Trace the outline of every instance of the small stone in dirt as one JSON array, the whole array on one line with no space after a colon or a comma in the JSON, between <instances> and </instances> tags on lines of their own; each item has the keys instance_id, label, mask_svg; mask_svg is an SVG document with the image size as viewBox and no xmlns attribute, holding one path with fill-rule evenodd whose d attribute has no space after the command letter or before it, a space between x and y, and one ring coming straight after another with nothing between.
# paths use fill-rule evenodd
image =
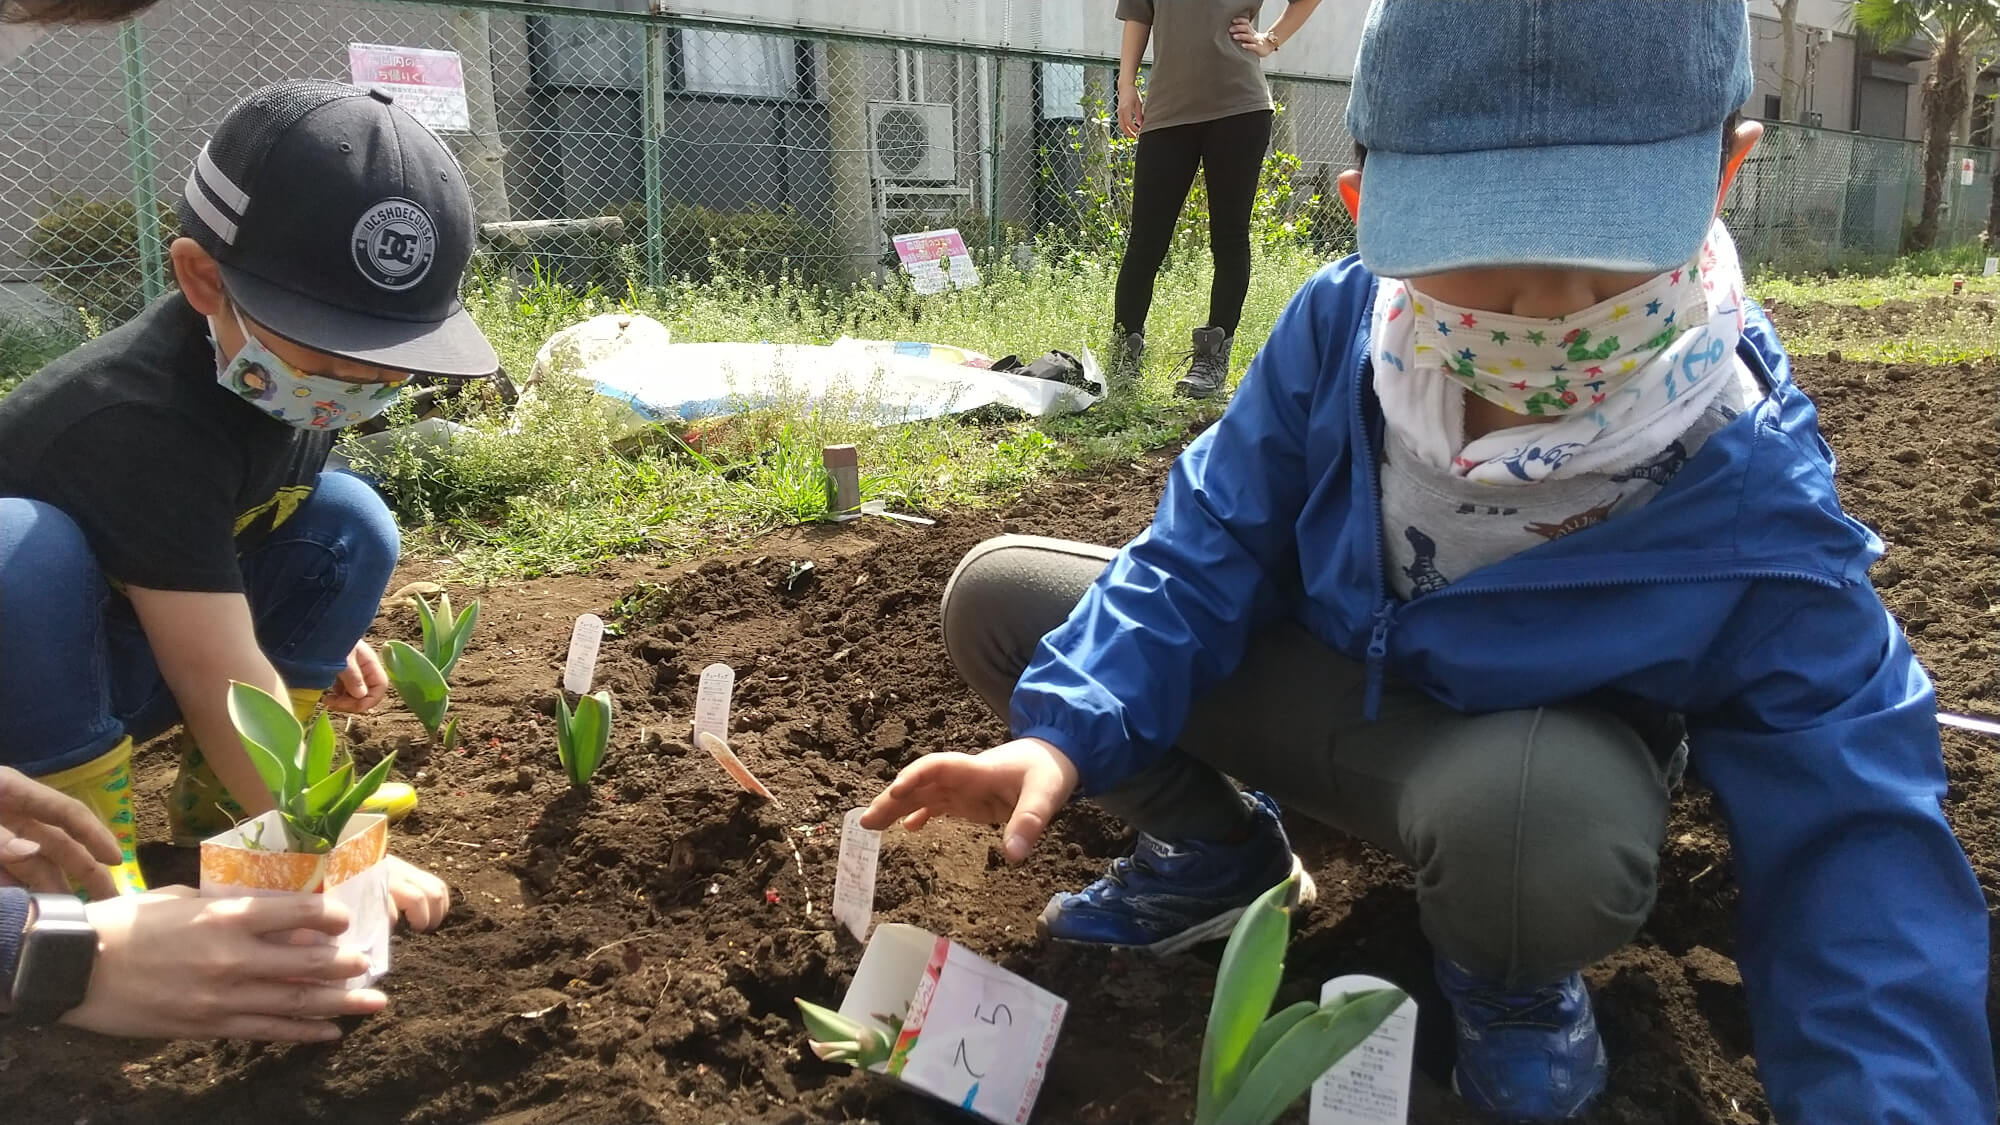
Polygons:
<instances>
[{"instance_id":1,"label":"small stone in dirt","mask_svg":"<svg viewBox=\"0 0 2000 1125\"><path fill-rule=\"evenodd\" d=\"M1906 447L1893 452L1890 456L1892 460L1904 464L1916 464L1923 460L1921 452L1913 448Z\"/></svg>"},{"instance_id":2,"label":"small stone in dirt","mask_svg":"<svg viewBox=\"0 0 2000 1125\"><path fill-rule=\"evenodd\" d=\"M1902 366L1892 366L1885 373L1888 380L1892 382L1899 382L1908 380L1914 373L1912 369Z\"/></svg>"},{"instance_id":3,"label":"small stone in dirt","mask_svg":"<svg viewBox=\"0 0 2000 1125\"><path fill-rule=\"evenodd\" d=\"M1838 363L1843 362L1844 357L1841 351L1837 350L1828 350L1825 354L1826 361L1830 363Z\"/></svg>"},{"instance_id":4,"label":"small stone in dirt","mask_svg":"<svg viewBox=\"0 0 2000 1125\"><path fill-rule=\"evenodd\" d=\"M907 725L902 720L891 720L876 726L874 733L874 744L876 749L885 752L900 752L908 745L909 737Z\"/></svg>"}]
</instances>

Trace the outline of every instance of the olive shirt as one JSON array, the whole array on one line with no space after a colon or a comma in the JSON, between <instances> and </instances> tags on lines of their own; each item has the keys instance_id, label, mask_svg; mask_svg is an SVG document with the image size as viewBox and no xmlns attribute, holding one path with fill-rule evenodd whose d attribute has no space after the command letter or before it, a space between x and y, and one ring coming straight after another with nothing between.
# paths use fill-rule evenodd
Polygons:
<instances>
[{"instance_id":1,"label":"olive shirt","mask_svg":"<svg viewBox=\"0 0 2000 1125\"><path fill-rule=\"evenodd\" d=\"M1154 61L1146 79L1144 132L1273 109L1273 104L1263 71L1263 60L1234 41L1230 33L1231 21L1240 17L1256 21L1265 0L1118 0L1117 19L1150 24Z\"/></svg>"}]
</instances>

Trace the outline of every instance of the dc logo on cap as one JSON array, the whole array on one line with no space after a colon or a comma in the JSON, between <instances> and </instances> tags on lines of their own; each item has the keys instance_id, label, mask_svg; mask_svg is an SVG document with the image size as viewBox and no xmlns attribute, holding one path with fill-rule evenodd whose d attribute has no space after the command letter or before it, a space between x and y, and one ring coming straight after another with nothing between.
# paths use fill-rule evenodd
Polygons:
<instances>
[{"instance_id":1,"label":"dc logo on cap","mask_svg":"<svg viewBox=\"0 0 2000 1125\"><path fill-rule=\"evenodd\" d=\"M406 199L392 198L379 203L364 213L355 226L352 239L353 258L362 275L377 288L392 291L406 290L419 284L429 272L436 253L437 241L435 224L420 206Z\"/></svg>"}]
</instances>

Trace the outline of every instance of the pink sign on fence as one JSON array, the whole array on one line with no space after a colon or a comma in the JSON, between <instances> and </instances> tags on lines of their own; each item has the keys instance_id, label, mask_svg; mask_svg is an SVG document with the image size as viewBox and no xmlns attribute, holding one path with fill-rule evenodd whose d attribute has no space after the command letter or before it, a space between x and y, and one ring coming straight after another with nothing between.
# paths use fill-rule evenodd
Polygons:
<instances>
[{"instance_id":1,"label":"pink sign on fence","mask_svg":"<svg viewBox=\"0 0 2000 1125\"><path fill-rule=\"evenodd\" d=\"M979 285L980 279L962 235L956 228L894 236L893 242L901 264L919 293L932 294L942 292L947 286L972 287Z\"/></svg>"},{"instance_id":2,"label":"pink sign on fence","mask_svg":"<svg viewBox=\"0 0 2000 1125\"><path fill-rule=\"evenodd\" d=\"M355 43L349 45L351 82L359 86L380 89L396 98L396 103L434 130L464 132L471 130L461 55L454 51Z\"/></svg>"}]
</instances>

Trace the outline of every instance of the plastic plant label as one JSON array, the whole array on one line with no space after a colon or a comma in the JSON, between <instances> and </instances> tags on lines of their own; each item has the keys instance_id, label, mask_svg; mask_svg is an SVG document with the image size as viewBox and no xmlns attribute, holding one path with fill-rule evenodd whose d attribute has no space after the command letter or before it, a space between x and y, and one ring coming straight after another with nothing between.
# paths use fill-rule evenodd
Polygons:
<instances>
[{"instance_id":1,"label":"plastic plant label","mask_svg":"<svg viewBox=\"0 0 2000 1125\"><path fill-rule=\"evenodd\" d=\"M1313 1086L1309 1125L1404 1125L1408 1121L1412 1068L1416 1046L1417 1006L1414 999L1407 999L1368 1039L1329 1069ZM1348 975L1325 983L1319 998L1323 1004L1341 994L1396 987L1390 982L1368 975Z\"/></svg>"},{"instance_id":2,"label":"plastic plant label","mask_svg":"<svg viewBox=\"0 0 2000 1125\"><path fill-rule=\"evenodd\" d=\"M565 669L563 687L569 693L580 696L590 692L605 626L601 619L592 613L578 616L573 628Z\"/></svg>"},{"instance_id":3,"label":"plastic plant label","mask_svg":"<svg viewBox=\"0 0 2000 1125\"><path fill-rule=\"evenodd\" d=\"M1988 277L2000 276L2000 257L1987 257L1984 263L1983 276Z\"/></svg>"},{"instance_id":4,"label":"plastic plant label","mask_svg":"<svg viewBox=\"0 0 2000 1125\"><path fill-rule=\"evenodd\" d=\"M901 1082L999 1125L1022 1125L1029 1120L1066 1014L1066 1001L952 942L913 926L891 922L876 929L839 1011L850 1019L871 1022L896 1038L891 1058L877 1069ZM887 1022L895 1013L906 1013L899 1032Z\"/></svg>"},{"instance_id":5,"label":"plastic plant label","mask_svg":"<svg viewBox=\"0 0 2000 1125\"><path fill-rule=\"evenodd\" d=\"M717 663L706 667L701 674L698 687L693 728L696 734L706 731L727 743L731 700L735 675L733 669L728 665Z\"/></svg>"},{"instance_id":6,"label":"plastic plant label","mask_svg":"<svg viewBox=\"0 0 2000 1125\"><path fill-rule=\"evenodd\" d=\"M860 819L864 810L858 808L849 811L843 820L833 897L833 914L837 923L845 928L858 941L865 942L872 921L881 833L861 826Z\"/></svg>"}]
</instances>

